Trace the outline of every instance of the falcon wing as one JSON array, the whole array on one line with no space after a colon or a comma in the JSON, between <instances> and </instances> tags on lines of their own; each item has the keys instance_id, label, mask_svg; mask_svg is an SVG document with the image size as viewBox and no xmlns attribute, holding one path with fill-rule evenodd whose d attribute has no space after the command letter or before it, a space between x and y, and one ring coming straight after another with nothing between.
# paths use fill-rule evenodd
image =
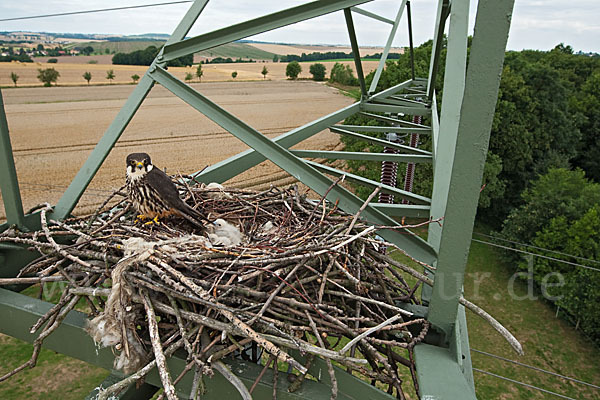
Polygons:
<instances>
[{"instance_id":1,"label":"falcon wing","mask_svg":"<svg viewBox=\"0 0 600 400\"><path fill-rule=\"evenodd\" d=\"M162 171L154 167L151 171L146 174L145 179L149 186L153 188L159 195L166 205L173 208L177 208L178 205L183 202L180 198L178 190L172 180Z\"/></svg>"},{"instance_id":2,"label":"falcon wing","mask_svg":"<svg viewBox=\"0 0 600 400\"><path fill-rule=\"evenodd\" d=\"M203 228L202 220L207 220L207 218L200 212L190 207L179 197L179 193L174 183L169 176L162 171L154 167L146 176L147 183L155 190L156 190L167 206L174 209L182 216L198 227Z\"/></svg>"}]
</instances>

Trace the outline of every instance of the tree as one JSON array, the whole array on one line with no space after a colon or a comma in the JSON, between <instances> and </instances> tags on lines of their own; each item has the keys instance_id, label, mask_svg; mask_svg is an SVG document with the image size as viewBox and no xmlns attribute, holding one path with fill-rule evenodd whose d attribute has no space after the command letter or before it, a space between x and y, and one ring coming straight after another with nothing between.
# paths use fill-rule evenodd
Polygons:
<instances>
[{"instance_id":1,"label":"tree","mask_svg":"<svg viewBox=\"0 0 600 400\"><path fill-rule=\"evenodd\" d=\"M593 183L586 179L583 171L579 170L572 171L562 168L557 169L551 169L532 183L530 188L526 189L521 196L523 203L520 207L513 209L505 221L501 234L508 239L526 243L531 243L537 232L543 231L549 224L552 219L561 216L570 221L578 219L592 206L600 203L600 184Z\"/></svg>"},{"instance_id":2,"label":"tree","mask_svg":"<svg viewBox=\"0 0 600 400\"><path fill-rule=\"evenodd\" d=\"M238 74L237 71L233 71L231 75L233 79L234 77L234 79L236 78Z\"/></svg>"},{"instance_id":3,"label":"tree","mask_svg":"<svg viewBox=\"0 0 600 400\"><path fill-rule=\"evenodd\" d=\"M110 54L110 49L109 48L105 48L105 54Z\"/></svg>"},{"instance_id":4,"label":"tree","mask_svg":"<svg viewBox=\"0 0 600 400\"><path fill-rule=\"evenodd\" d=\"M185 74L185 78L184 78L186 82L190 82L193 78L193 74L188 72L188 73Z\"/></svg>"},{"instance_id":5,"label":"tree","mask_svg":"<svg viewBox=\"0 0 600 400\"><path fill-rule=\"evenodd\" d=\"M143 50L137 50L130 53L116 53L112 58L112 64L129 65L150 65L159 53L160 49L155 46L149 46ZM193 62L193 54L181 57L167 62L166 66L180 67L185 66L192 66Z\"/></svg>"},{"instance_id":6,"label":"tree","mask_svg":"<svg viewBox=\"0 0 600 400\"><path fill-rule=\"evenodd\" d=\"M279 57L276 53L273 57L273 61L272 59L273 62L277 62L279 61Z\"/></svg>"},{"instance_id":7,"label":"tree","mask_svg":"<svg viewBox=\"0 0 600 400\"><path fill-rule=\"evenodd\" d=\"M263 66L263 68L261 72L262 76L263 74L263 79L266 79L266 76L268 73L269 72L266 66Z\"/></svg>"},{"instance_id":8,"label":"tree","mask_svg":"<svg viewBox=\"0 0 600 400\"><path fill-rule=\"evenodd\" d=\"M40 81L44 83L44 86L49 87L50 87L53 82L57 82L58 78L60 77L60 73L53 68L48 68L46 69L38 69L39 73L37 77Z\"/></svg>"},{"instance_id":9,"label":"tree","mask_svg":"<svg viewBox=\"0 0 600 400\"><path fill-rule=\"evenodd\" d=\"M288 63L286 67L286 76L293 80L297 79L298 75L301 73L302 69L300 65L297 61L293 61L289 63Z\"/></svg>"},{"instance_id":10,"label":"tree","mask_svg":"<svg viewBox=\"0 0 600 400\"><path fill-rule=\"evenodd\" d=\"M51 58L47 60L47 63L57 63L58 61L59 60L55 58Z\"/></svg>"},{"instance_id":11,"label":"tree","mask_svg":"<svg viewBox=\"0 0 600 400\"><path fill-rule=\"evenodd\" d=\"M132 79L134 84L138 82L137 81L140 79L139 75L135 74L131 76Z\"/></svg>"},{"instance_id":12,"label":"tree","mask_svg":"<svg viewBox=\"0 0 600 400\"><path fill-rule=\"evenodd\" d=\"M325 78L326 68L323 64L319 63L315 63L310 66L309 71L313 76L313 80L318 81L323 81Z\"/></svg>"},{"instance_id":13,"label":"tree","mask_svg":"<svg viewBox=\"0 0 600 400\"><path fill-rule=\"evenodd\" d=\"M11 75L11 80L12 80L16 88L17 85L17 82L19 78L19 75L13 72L11 72L10 77Z\"/></svg>"},{"instance_id":14,"label":"tree","mask_svg":"<svg viewBox=\"0 0 600 400\"><path fill-rule=\"evenodd\" d=\"M114 70L111 69L107 71L106 79L108 79L112 85L112 81L115 77L115 75Z\"/></svg>"},{"instance_id":15,"label":"tree","mask_svg":"<svg viewBox=\"0 0 600 400\"><path fill-rule=\"evenodd\" d=\"M89 85L91 78L92 80L92 76L91 72L86 72L82 75L84 79L85 80L86 80L88 84Z\"/></svg>"},{"instance_id":16,"label":"tree","mask_svg":"<svg viewBox=\"0 0 600 400\"><path fill-rule=\"evenodd\" d=\"M196 70L196 75L198 78L200 83L203 75L202 64L198 64L198 66Z\"/></svg>"},{"instance_id":17,"label":"tree","mask_svg":"<svg viewBox=\"0 0 600 400\"><path fill-rule=\"evenodd\" d=\"M332 68L330 75L330 81L332 82L350 86L358 86L358 79L353 75L353 71L349 65L345 65L336 62Z\"/></svg>"},{"instance_id":18,"label":"tree","mask_svg":"<svg viewBox=\"0 0 600 400\"><path fill-rule=\"evenodd\" d=\"M94 51L93 47L91 46L86 46L80 51L85 55L91 55Z\"/></svg>"}]
</instances>

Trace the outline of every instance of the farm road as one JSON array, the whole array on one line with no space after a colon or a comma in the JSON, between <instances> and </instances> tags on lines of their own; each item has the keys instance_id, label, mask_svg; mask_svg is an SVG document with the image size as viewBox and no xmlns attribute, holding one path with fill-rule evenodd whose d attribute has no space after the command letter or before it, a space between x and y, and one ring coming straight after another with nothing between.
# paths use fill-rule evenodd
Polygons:
<instances>
[{"instance_id":1,"label":"farm road","mask_svg":"<svg viewBox=\"0 0 600 400\"><path fill-rule=\"evenodd\" d=\"M42 202L55 204L118 112L133 89L132 85L4 89L3 94L18 177L26 210ZM155 164L171 173L192 173L245 150L247 146L160 86L156 85L117 143L79 203L76 213L86 213L99 205L107 195L124 184L124 161L127 154L138 150L150 153ZM193 84L203 94L256 129L272 138L352 103L351 99L322 84L302 81L266 81L262 82L224 82ZM292 182L289 176L271 163L265 162L228 182L231 187L259 187L271 184L279 185ZM339 137L326 131L302 143L302 148L319 149L332 149L339 145ZM0 221L5 218L3 205L0 205Z\"/></svg>"}]
</instances>

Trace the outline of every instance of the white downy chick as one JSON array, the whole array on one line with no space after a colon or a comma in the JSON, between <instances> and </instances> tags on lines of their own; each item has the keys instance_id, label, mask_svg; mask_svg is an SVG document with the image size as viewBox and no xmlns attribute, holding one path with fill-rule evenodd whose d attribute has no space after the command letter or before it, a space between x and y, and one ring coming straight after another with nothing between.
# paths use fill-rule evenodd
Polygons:
<instances>
[{"instance_id":1,"label":"white downy chick","mask_svg":"<svg viewBox=\"0 0 600 400\"><path fill-rule=\"evenodd\" d=\"M242 242L243 236L238 227L224 220L219 218L214 221L212 226L209 226L209 228L212 232L208 234L208 237L214 246L215 245L232 246L240 244Z\"/></svg>"},{"instance_id":2,"label":"white downy chick","mask_svg":"<svg viewBox=\"0 0 600 400\"><path fill-rule=\"evenodd\" d=\"M224 186L220 184L215 182L212 182L202 187L207 191L207 196L213 199L219 200L222 199L228 199L233 197L230 194L225 192L225 188Z\"/></svg>"}]
</instances>

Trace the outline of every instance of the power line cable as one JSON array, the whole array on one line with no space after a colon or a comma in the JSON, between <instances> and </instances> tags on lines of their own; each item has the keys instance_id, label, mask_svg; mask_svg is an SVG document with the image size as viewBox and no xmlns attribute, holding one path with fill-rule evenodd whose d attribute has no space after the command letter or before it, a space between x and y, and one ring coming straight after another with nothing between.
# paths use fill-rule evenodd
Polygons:
<instances>
[{"instance_id":1,"label":"power line cable","mask_svg":"<svg viewBox=\"0 0 600 400\"><path fill-rule=\"evenodd\" d=\"M52 17L74 15L81 14L96 13L101 12L122 10L143 8L177 4L188 3L194 2L191 0L181 0L179 1L175 1L142 5L118 7L101 9L87 10L68 12L49 14L30 16L7 18L0 19L0 22L23 20L32 19Z\"/></svg>"},{"instance_id":2,"label":"power line cable","mask_svg":"<svg viewBox=\"0 0 600 400\"><path fill-rule=\"evenodd\" d=\"M600 261L586 258L558 251L540 247L515 241L482 233L476 232L472 232L475 234L486 237L496 240L503 241L522 246L536 249L541 250L547 252L554 253L585 261L600 264Z\"/></svg>"},{"instance_id":3,"label":"power line cable","mask_svg":"<svg viewBox=\"0 0 600 400\"><path fill-rule=\"evenodd\" d=\"M541 372L552 375L557 377L571 381L597 389L600 389L600 386L589 383L573 378L539 368L506 358L493 354L471 348L471 351L504 361L535 370Z\"/></svg>"},{"instance_id":4,"label":"power line cable","mask_svg":"<svg viewBox=\"0 0 600 400\"><path fill-rule=\"evenodd\" d=\"M513 251L538 257L554 261L561 263L579 267L595 271L600 273L600 268L596 268L589 266L581 264L571 262L535 253L530 252L502 245L473 238L472 241L497 247L504 249Z\"/></svg>"},{"instance_id":5,"label":"power line cable","mask_svg":"<svg viewBox=\"0 0 600 400\"><path fill-rule=\"evenodd\" d=\"M576 399L557 393L529 384L515 380L499 375L486 371L475 368L471 368L475 371L495 377L504 380L520 385L536 390L568 400L576 400Z\"/></svg>"}]
</instances>

